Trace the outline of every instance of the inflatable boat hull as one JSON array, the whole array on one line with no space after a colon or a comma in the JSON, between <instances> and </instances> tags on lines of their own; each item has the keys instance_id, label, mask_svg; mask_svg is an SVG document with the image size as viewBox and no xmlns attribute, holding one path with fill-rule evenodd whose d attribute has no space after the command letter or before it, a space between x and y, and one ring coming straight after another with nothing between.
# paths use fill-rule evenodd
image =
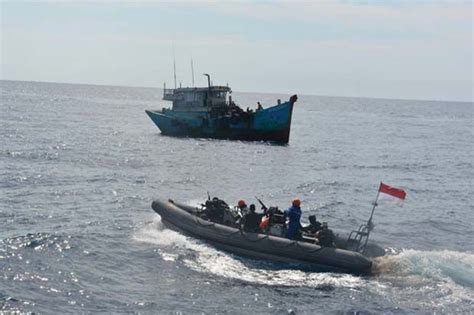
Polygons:
<instances>
[{"instance_id":1,"label":"inflatable boat hull","mask_svg":"<svg viewBox=\"0 0 474 315\"><path fill-rule=\"evenodd\" d=\"M218 248L234 253L251 257L279 262L298 264L305 268L309 268L321 271L331 271L361 274L367 274L371 272L372 263L371 259L359 253L346 250L319 246L311 243L295 241L284 238L263 234L244 232L239 229L203 220L195 214L197 209L189 206L169 201L154 200L151 207L160 215L164 224L171 228L204 240L213 244Z\"/></svg>"}]
</instances>

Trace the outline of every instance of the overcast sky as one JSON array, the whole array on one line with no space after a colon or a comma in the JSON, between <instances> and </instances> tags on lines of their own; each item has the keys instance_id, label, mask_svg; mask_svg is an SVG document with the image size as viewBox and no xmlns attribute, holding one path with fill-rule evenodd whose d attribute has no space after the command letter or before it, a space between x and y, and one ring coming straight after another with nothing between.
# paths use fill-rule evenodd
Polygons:
<instances>
[{"instance_id":1,"label":"overcast sky","mask_svg":"<svg viewBox=\"0 0 474 315\"><path fill-rule=\"evenodd\" d=\"M201 73L210 73L214 84L228 84L236 91L291 93L323 95L473 101L473 6L471 1L320 1L303 2L247 1L197 2L127 2L105 1L87 2L81 1L45 2L1 1L1 60L0 79L159 87L166 81L168 87L173 86L173 45L175 50L178 81L185 86L191 85L191 56L194 61L196 85L206 85L206 79Z\"/></svg>"}]
</instances>

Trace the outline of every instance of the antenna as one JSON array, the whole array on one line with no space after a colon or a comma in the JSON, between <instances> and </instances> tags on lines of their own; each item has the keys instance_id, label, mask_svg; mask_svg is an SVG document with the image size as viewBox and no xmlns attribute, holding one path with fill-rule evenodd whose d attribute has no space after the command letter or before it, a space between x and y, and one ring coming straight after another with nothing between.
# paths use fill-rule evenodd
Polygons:
<instances>
[{"instance_id":1,"label":"antenna","mask_svg":"<svg viewBox=\"0 0 474 315\"><path fill-rule=\"evenodd\" d=\"M192 80L192 84L193 88L195 86L194 77L194 70L193 63L193 59L191 56L191 64Z\"/></svg>"},{"instance_id":2,"label":"antenna","mask_svg":"<svg viewBox=\"0 0 474 315\"><path fill-rule=\"evenodd\" d=\"M174 86L175 90L177 88L176 77L176 66L175 57L175 53L174 42L173 45L173 60L174 76Z\"/></svg>"}]
</instances>

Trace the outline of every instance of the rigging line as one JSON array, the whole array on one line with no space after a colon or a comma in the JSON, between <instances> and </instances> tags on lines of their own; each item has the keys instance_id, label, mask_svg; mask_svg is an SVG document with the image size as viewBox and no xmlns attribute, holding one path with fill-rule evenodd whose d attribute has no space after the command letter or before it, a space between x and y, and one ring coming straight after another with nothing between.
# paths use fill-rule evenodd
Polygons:
<instances>
[{"instance_id":1,"label":"rigging line","mask_svg":"<svg viewBox=\"0 0 474 315\"><path fill-rule=\"evenodd\" d=\"M192 86L195 87L194 74L193 58L191 56L191 64L192 80Z\"/></svg>"},{"instance_id":2,"label":"rigging line","mask_svg":"<svg viewBox=\"0 0 474 315\"><path fill-rule=\"evenodd\" d=\"M253 242L257 242L262 241L268 239L268 235L264 235L264 237L259 239L257 235L257 239L253 240L246 237L246 233L242 229L238 230L240 231L242 238L246 240L246 241ZM262 233L257 233L255 234L259 235Z\"/></svg>"},{"instance_id":3,"label":"rigging line","mask_svg":"<svg viewBox=\"0 0 474 315\"><path fill-rule=\"evenodd\" d=\"M176 71L176 65L175 50L174 41L173 43L173 61L174 77L174 87L176 90L177 86Z\"/></svg>"},{"instance_id":4,"label":"rigging line","mask_svg":"<svg viewBox=\"0 0 474 315\"><path fill-rule=\"evenodd\" d=\"M268 239L269 242L272 247L278 248L283 249L281 248L286 248L290 246L295 245L295 243L297 243L296 241L292 241L292 242L288 244L283 246L279 246L274 244L275 242L270 239Z\"/></svg>"},{"instance_id":5,"label":"rigging line","mask_svg":"<svg viewBox=\"0 0 474 315\"><path fill-rule=\"evenodd\" d=\"M303 250L307 253L314 253L320 251L325 248L322 246L317 245L313 244L316 246L318 246L320 247L312 250L308 250L306 249L302 246L301 246L300 242L297 241L296 244L299 248Z\"/></svg>"},{"instance_id":6,"label":"rigging line","mask_svg":"<svg viewBox=\"0 0 474 315\"><path fill-rule=\"evenodd\" d=\"M215 223L211 221L212 222L208 224L204 224L199 221L200 219L199 217L195 216L196 223L202 226L207 227L211 226L215 226Z\"/></svg>"},{"instance_id":7,"label":"rigging line","mask_svg":"<svg viewBox=\"0 0 474 315\"><path fill-rule=\"evenodd\" d=\"M199 221L199 217L195 216L196 223L204 227L211 227L215 229L213 230L216 230L218 235L228 237L232 235L236 234L240 232L239 230L235 231L232 232L227 234L225 233L219 233L217 228L216 225L217 223L210 221L212 222L208 224L204 224Z\"/></svg>"}]
</instances>

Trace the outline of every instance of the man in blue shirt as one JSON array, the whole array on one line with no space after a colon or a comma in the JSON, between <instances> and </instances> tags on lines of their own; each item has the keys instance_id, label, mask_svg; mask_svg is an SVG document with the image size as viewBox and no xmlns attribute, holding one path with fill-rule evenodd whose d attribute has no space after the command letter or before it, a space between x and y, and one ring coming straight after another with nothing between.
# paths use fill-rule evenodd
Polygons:
<instances>
[{"instance_id":1,"label":"man in blue shirt","mask_svg":"<svg viewBox=\"0 0 474 315\"><path fill-rule=\"evenodd\" d=\"M294 239L298 239L300 236L300 231L299 231L301 226L300 222L301 214L301 210L300 205L301 203L299 199L294 199L290 208L285 211L285 213L289 220L287 238L292 240Z\"/></svg>"}]
</instances>

